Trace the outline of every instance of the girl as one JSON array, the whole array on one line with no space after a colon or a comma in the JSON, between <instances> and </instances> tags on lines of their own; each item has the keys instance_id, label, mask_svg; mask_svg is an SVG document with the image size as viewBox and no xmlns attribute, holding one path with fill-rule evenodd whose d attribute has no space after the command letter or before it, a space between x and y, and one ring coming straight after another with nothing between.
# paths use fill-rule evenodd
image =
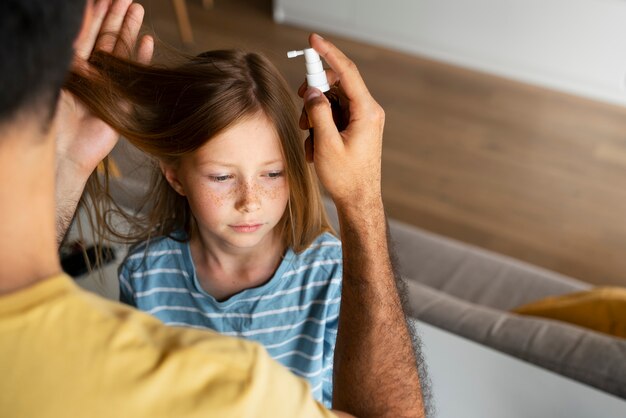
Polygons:
<instances>
[{"instance_id":1,"label":"girl","mask_svg":"<svg viewBox=\"0 0 626 418\"><path fill-rule=\"evenodd\" d=\"M151 207L128 234L115 233L126 240L142 241L132 247L119 270L121 300L158 317L166 324L210 329L229 335L247 337L263 344L272 357L309 381L314 396L329 406L332 398L332 368L341 292L342 258L340 242L332 234L313 172L307 163L295 109L286 84L275 68L260 55L236 51L210 51L173 67L141 66L97 52L90 61L94 70L72 75L67 87L134 145L154 157L157 175L147 199Z\"/></svg>"}]
</instances>

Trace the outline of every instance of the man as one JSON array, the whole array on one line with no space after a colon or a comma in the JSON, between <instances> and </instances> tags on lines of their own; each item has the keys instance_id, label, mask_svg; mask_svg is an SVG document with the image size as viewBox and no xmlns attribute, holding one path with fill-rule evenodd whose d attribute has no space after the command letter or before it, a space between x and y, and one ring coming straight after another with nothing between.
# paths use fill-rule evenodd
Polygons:
<instances>
[{"instance_id":1,"label":"man","mask_svg":"<svg viewBox=\"0 0 626 418\"><path fill-rule=\"evenodd\" d=\"M401 308L388 255L384 214L380 191L380 162L384 114L367 90L354 65L330 43L313 34L310 42L334 70L328 71L331 81L340 81L350 107L350 124L342 134L335 129L327 100L315 89L302 90L306 109L316 133L315 164L319 177L338 207L344 251L343 293L336 350L333 407L344 412L329 412L311 398L307 384L275 363L259 345L208 332L164 326L152 317L80 290L62 273L57 256L57 237L64 233L89 174L114 146L117 137L106 125L90 116L80 103L64 93L55 107L64 76L72 59L72 41L79 31L84 1L5 0L1 3L0 90L0 216L0 339L0 412L9 417L113 417L264 416L271 417L364 416L423 416L421 388L410 337ZM76 57L72 65L83 65L95 47L148 62L152 54L151 38L136 39L144 11L129 0L103 1L86 5L82 27L75 43ZM55 155L58 160L56 173L58 215L55 222Z\"/></svg>"}]
</instances>

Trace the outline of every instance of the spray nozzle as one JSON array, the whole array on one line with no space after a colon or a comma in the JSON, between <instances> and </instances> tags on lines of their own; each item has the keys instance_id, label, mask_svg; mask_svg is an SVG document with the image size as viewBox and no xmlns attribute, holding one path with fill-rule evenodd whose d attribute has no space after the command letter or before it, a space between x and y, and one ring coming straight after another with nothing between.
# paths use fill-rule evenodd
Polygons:
<instances>
[{"instance_id":1,"label":"spray nozzle","mask_svg":"<svg viewBox=\"0 0 626 418\"><path fill-rule=\"evenodd\" d=\"M289 51L287 54L288 58L293 58L302 55L304 55L304 51L302 50L292 50L294 51Z\"/></svg>"},{"instance_id":2,"label":"spray nozzle","mask_svg":"<svg viewBox=\"0 0 626 418\"><path fill-rule=\"evenodd\" d=\"M293 58L301 55L305 56L307 85L317 88L323 92L330 90L325 72L319 54L312 48L306 48L308 49L289 51L287 54L288 58Z\"/></svg>"}]
</instances>

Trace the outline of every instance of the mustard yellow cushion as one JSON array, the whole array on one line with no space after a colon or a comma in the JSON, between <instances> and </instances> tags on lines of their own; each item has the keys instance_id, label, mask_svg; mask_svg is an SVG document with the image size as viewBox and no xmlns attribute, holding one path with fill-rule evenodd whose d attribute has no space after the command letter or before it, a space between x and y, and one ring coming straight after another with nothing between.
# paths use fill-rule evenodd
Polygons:
<instances>
[{"instance_id":1,"label":"mustard yellow cushion","mask_svg":"<svg viewBox=\"0 0 626 418\"><path fill-rule=\"evenodd\" d=\"M515 313L559 320L622 338L626 338L626 288L614 287L599 287L591 290L547 298L521 306L513 310Z\"/></svg>"}]
</instances>

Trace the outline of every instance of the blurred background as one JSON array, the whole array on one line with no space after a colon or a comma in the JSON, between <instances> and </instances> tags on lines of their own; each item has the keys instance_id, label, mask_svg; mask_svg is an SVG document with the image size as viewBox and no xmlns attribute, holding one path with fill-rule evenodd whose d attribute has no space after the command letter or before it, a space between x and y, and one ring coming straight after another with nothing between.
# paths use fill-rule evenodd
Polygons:
<instances>
[{"instance_id":1,"label":"blurred background","mask_svg":"<svg viewBox=\"0 0 626 418\"><path fill-rule=\"evenodd\" d=\"M383 196L389 216L424 229L479 246L598 285L626 285L626 24L626 3L620 0L498 0L388 0L384 2L369 0L140 0L146 10L145 27L157 37L157 50L165 45L191 52L222 48L239 48L263 53L275 63L295 92L304 79L304 62L285 58L287 50L306 48L308 35L313 29L334 42L356 63L372 93L387 112L383 154Z\"/></svg>"}]
</instances>

